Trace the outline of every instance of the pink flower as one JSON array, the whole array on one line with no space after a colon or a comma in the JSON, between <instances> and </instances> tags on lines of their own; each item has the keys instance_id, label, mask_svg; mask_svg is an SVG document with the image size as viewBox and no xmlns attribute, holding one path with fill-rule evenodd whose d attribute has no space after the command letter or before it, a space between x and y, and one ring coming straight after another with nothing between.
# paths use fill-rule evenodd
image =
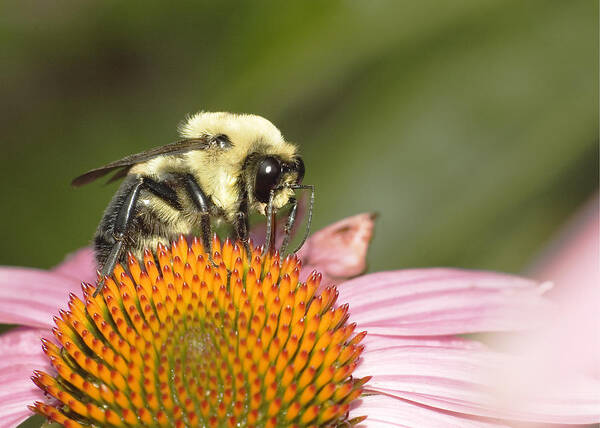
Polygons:
<instances>
[{"instance_id":1,"label":"pink flower","mask_svg":"<svg viewBox=\"0 0 600 428\"><path fill-rule=\"evenodd\" d=\"M364 387L367 393L351 405L350 418L367 416L360 426L467 427L505 426L513 421L535 421L549 423L592 423L600 421L596 410L600 404L594 379L585 378L579 394L539 398L539 402L525 412L503 407L497 402L493 386L495 375L514 357L490 349L480 342L457 336L470 333L515 331L530 327L549 306L541 294L545 289L536 282L504 274L450 269L424 269L374 273L347 280L364 269L364 256L372 231L372 218L368 215L360 215L335 224L315 234L299 254L304 266L301 277L307 277L306 268L322 270L328 281L338 281L339 304L348 303L350 320L357 325L357 331L367 331L361 360L354 373L355 378L372 377ZM43 393L28 380L33 370L52 371L40 347L39 338L47 335L57 308L65 307L67 292L79 293L79 280L94 281L94 270L90 252L84 248L52 271L18 268L0 268L0 322L25 326L0 336L0 427L13 427L30 414L26 406L37 400L44 400Z\"/></svg>"}]
</instances>

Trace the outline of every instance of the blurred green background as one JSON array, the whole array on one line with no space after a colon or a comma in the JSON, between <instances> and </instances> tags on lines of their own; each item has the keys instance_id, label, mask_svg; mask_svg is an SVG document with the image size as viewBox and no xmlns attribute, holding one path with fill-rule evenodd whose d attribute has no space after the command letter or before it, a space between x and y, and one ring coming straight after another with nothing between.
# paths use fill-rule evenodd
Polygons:
<instances>
[{"instance_id":1,"label":"blurred green background","mask_svg":"<svg viewBox=\"0 0 600 428\"><path fill-rule=\"evenodd\" d=\"M177 124L189 113L203 109L258 113L272 120L289 140L300 143L307 167L306 181L316 185L315 229L352 214L367 211L380 212L369 258L369 270L440 265L482 268L518 272L528 265L566 218L598 188L598 3L594 1L447 1L348 0L288 2L218 2L4 1L0 11L2 82L0 89L2 194L0 264L51 267L69 252L88 243L116 186L97 183L77 190L68 186L71 179L85 170L134 152L175 140Z\"/></svg>"},{"instance_id":2,"label":"blurred green background","mask_svg":"<svg viewBox=\"0 0 600 428\"><path fill-rule=\"evenodd\" d=\"M6 0L0 6L0 55L2 67L0 93L2 194L0 264L51 267L76 248L87 245L116 186L93 185L77 190L70 188L70 179L86 170L125 155L175 140L176 125L189 113L203 109L258 113L272 120L290 140L300 143L307 167L306 181L317 185L315 229L357 212L376 211L380 213L369 259L370 270L439 265L470 267L519 272L531 262L561 225L598 187L598 3L594 1L402 1L394 0L194 2L30 1Z\"/></svg>"}]
</instances>

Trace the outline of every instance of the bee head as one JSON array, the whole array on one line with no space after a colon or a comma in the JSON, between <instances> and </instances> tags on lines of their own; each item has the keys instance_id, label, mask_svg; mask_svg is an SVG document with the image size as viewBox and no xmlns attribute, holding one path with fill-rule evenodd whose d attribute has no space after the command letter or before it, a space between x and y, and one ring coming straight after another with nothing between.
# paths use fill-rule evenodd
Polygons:
<instances>
[{"instance_id":1,"label":"bee head","mask_svg":"<svg viewBox=\"0 0 600 428\"><path fill-rule=\"evenodd\" d=\"M266 203L269 201L271 190L277 191L287 188L292 185L300 184L304 176L305 169L303 160L298 156L294 157L291 161L284 161L279 156L267 155L256 159L256 170L254 180L254 184L252 189L254 198L261 203Z\"/></svg>"}]
</instances>

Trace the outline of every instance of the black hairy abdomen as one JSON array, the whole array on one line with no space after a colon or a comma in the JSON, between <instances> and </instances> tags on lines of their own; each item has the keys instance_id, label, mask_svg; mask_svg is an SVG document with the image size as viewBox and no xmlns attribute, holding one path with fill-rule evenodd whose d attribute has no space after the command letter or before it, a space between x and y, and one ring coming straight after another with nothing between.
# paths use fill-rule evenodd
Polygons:
<instances>
[{"instance_id":1,"label":"black hairy abdomen","mask_svg":"<svg viewBox=\"0 0 600 428\"><path fill-rule=\"evenodd\" d=\"M151 209L142 203L144 199L152 196L148 195L146 190L142 190L142 194L136 204L135 212L126 230L124 240L124 250L121 254L119 261L124 262L128 251L132 251L137 257L141 257L144 245L149 239L157 238L166 243L173 239L170 225L162 219ZM96 260L99 266L102 267L116 242L114 231L115 222L128 196L140 178L136 176L127 176L111 200L104 213L94 237L94 247Z\"/></svg>"}]
</instances>

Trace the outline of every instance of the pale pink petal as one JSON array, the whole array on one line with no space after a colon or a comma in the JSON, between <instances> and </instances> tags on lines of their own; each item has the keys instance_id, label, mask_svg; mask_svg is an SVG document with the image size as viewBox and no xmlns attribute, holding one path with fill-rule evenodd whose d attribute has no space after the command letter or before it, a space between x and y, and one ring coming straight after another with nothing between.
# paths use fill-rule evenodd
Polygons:
<instances>
[{"instance_id":1,"label":"pale pink petal","mask_svg":"<svg viewBox=\"0 0 600 428\"><path fill-rule=\"evenodd\" d=\"M488 428L507 427L505 425L470 416L433 409L414 402L384 395L365 396L353 403L350 412L350 418L367 415L367 419L356 427L359 428L387 428L396 427L419 428L445 428L449 427L462 428Z\"/></svg>"},{"instance_id":2,"label":"pale pink petal","mask_svg":"<svg viewBox=\"0 0 600 428\"><path fill-rule=\"evenodd\" d=\"M546 390L544 394L533 397L527 405L511 406L510 400L505 404L499 400L494 388L500 373L505 374L505 368L512 366L514 357L492 351L484 347L469 347L468 341L447 343L443 340L432 340L423 345L417 341L407 344L402 339L396 347L389 338L376 338L364 349L362 362L355 372L356 377L373 376L366 386L369 389L443 410L485 417L553 423L592 423L600 421L600 383L591 379L579 379L570 383L568 390L563 390L561 385ZM380 340L378 347L371 345Z\"/></svg>"},{"instance_id":3,"label":"pale pink petal","mask_svg":"<svg viewBox=\"0 0 600 428\"><path fill-rule=\"evenodd\" d=\"M22 268L0 267L0 323L11 324L19 324L34 327L50 327L53 315L57 314L58 309L66 305L69 292L78 292L81 284L77 280L52 272L30 268Z\"/></svg>"},{"instance_id":4,"label":"pale pink petal","mask_svg":"<svg viewBox=\"0 0 600 428\"><path fill-rule=\"evenodd\" d=\"M553 361L545 360L548 366L554 371L567 363L571 370L577 369L600 377L600 318L598 312L600 297L600 219L599 198L597 193L568 223L551 245L549 250L532 271L532 275L541 279L551 281L556 284L551 294L558 306L558 314L546 327L543 335L539 334L520 347L523 352L527 346L529 352L545 353L549 351Z\"/></svg>"},{"instance_id":5,"label":"pale pink petal","mask_svg":"<svg viewBox=\"0 0 600 428\"><path fill-rule=\"evenodd\" d=\"M552 295L564 295L568 298L584 289L597 289L600 285L600 221L599 196L597 193L582 209L578 211L543 253L535 265L530 269L533 277L554 282L556 285L552 291Z\"/></svg>"},{"instance_id":6,"label":"pale pink petal","mask_svg":"<svg viewBox=\"0 0 600 428\"><path fill-rule=\"evenodd\" d=\"M42 352L40 338L48 334L48 331L28 328L21 328L6 333L0 336L0 428L6 428L13 427L31 415L31 412L27 409L27 405L31 404L35 401L44 399L43 393L33 383L30 379L34 369L49 371L50 367L48 360Z\"/></svg>"},{"instance_id":7,"label":"pale pink petal","mask_svg":"<svg viewBox=\"0 0 600 428\"><path fill-rule=\"evenodd\" d=\"M482 350L488 348L482 343L477 341L464 338L457 336L448 335L442 336L392 336L372 334L369 331L366 336L360 343L365 346L365 352L370 352L381 349L386 349L401 346L409 346L440 347L445 349Z\"/></svg>"},{"instance_id":8,"label":"pale pink petal","mask_svg":"<svg viewBox=\"0 0 600 428\"><path fill-rule=\"evenodd\" d=\"M387 341L388 345L371 350L368 344L363 353L363 360L355 372L356 377L372 376L366 387L371 390L379 391L447 410L465 413L482 414L481 408L489 408L493 400L485 393L485 384L482 382L496 364L498 356L484 349L463 349L459 346L444 346L442 342L425 345L415 344L394 346ZM444 404L444 400L452 400L463 404L463 408L456 405L453 409Z\"/></svg>"},{"instance_id":9,"label":"pale pink petal","mask_svg":"<svg viewBox=\"0 0 600 428\"><path fill-rule=\"evenodd\" d=\"M300 277L304 277L314 269L322 274L324 284L341 282L340 280L358 275L366 269L366 254L373 232L375 214L364 213L341 220L317 232L310 237L298 253L303 265L303 271Z\"/></svg>"},{"instance_id":10,"label":"pale pink petal","mask_svg":"<svg viewBox=\"0 0 600 428\"><path fill-rule=\"evenodd\" d=\"M410 270L383 272L366 275L340 284L338 288L340 294L338 301L349 303L351 319L358 324L359 329L375 334L416 336L423 335L460 334L487 331L516 330L531 327L530 322L541 314L547 303L541 296L545 288L532 281L513 276L489 272L448 269L417 269Z\"/></svg>"},{"instance_id":11,"label":"pale pink petal","mask_svg":"<svg viewBox=\"0 0 600 428\"><path fill-rule=\"evenodd\" d=\"M93 251L91 247L84 247L66 256L64 261L52 269L53 272L68 276L81 282L93 283L97 280L96 271L97 268Z\"/></svg>"},{"instance_id":12,"label":"pale pink petal","mask_svg":"<svg viewBox=\"0 0 600 428\"><path fill-rule=\"evenodd\" d=\"M518 356L502 366L494 383L497 388L496 394L504 407L527 414L532 412L558 416L565 414L579 413L581 422L590 422L588 415L595 415L594 422L600 422L600 384L598 375L600 371L597 351L600 334L598 327L598 302L600 302L600 290L589 290L579 290L580 294L577 299L559 302L550 320L540 327L526 334L511 338L496 338L495 346L502 341L502 347L512 354Z\"/></svg>"},{"instance_id":13,"label":"pale pink petal","mask_svg":"<svg viewBox=\"0 0 600 428\"><path fill-rule=\"evenodd\" d=\"M600 379L600 319L598 312L600 297L600 265L599 261L600 219L597 194L567 225L538 265L533 274L539 278L556 282L556 292L552 294L555 306L552 317L542 327L524 335L506 338L496 338L495 346L501 339L503 348L521 357L504 367L497 379L498 395L505 407L516 408L525 412L533 405L543 411L555 413L560 411L566 400L570 400L574 406L581 407L580 403L585 397L584 393L588 387L585 375ZM540 396L545 397L554 396L554 403L538 400ZM596 384L595 396L600 397L600 389ZM600 419L600 404L595 412Z\"/></svg>"}]
</instances>

